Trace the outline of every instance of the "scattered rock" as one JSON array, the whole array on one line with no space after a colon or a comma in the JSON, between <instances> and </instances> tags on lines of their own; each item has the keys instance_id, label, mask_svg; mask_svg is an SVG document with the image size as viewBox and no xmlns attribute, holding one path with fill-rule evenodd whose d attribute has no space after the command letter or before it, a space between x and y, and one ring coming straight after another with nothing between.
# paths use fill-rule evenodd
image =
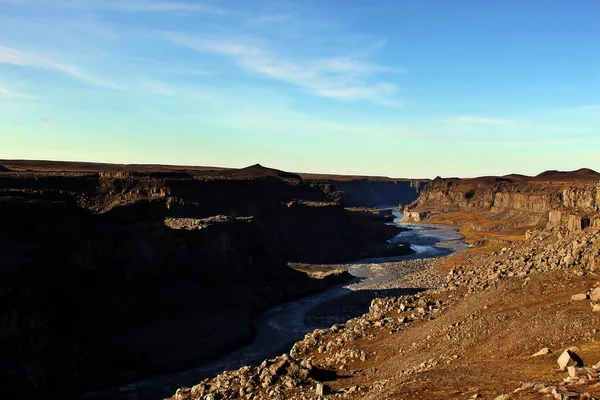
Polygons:
<instances>
[{"instance_id":1,"label":"scattered rock","mask_svg":"<svg viewBox=\"0 0 600 400\"><path fill-rule=\"evenodd\" d=\"M579 301L586 300L587 298L587 294L585 293L579 293L581 294L576 294L571 296L571 299L574 301Z\"/></svg>"},{"instance_id":2,"label":"scattered rock","mask_svg":"<svg viewBox=\"0 0 600 400\"><path fill-rule=\"evenodd\" d=\"M532 355L532 357L540 356L545 355L553 353L552 352L549 348L545 347L540 350Z\"/></svg>"}]
</instances>

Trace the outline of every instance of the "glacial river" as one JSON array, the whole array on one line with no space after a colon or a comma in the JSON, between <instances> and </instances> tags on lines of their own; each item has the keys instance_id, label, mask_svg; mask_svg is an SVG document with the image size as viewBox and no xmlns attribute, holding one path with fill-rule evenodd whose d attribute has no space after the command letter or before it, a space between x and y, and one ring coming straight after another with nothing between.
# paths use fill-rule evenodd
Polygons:
<instances>
[{"instance_id":1,"label":"glacial river","mask_svg":"<svg viewBox=\"0 0 600 400\"><path fill-rule=\"evenodd\" d=\"M341 285L334 286L322 292L272 308L258 317L255 322L256 335L251 343L221 357L214 362L175 373L150 378L117 388L87 395L83 398L90 400L111 399L144 400L149 399L160 399L173 395L178 388L184 386L192 386L207 377L214 376L226 370L236 369L245 365L257 365L265 359L274 357L290 350L292 345L314 329L328 327L333 324L342 322L365 313L372 298L414 293L419 289L411 290L404 289L394 292L387 290L368 290L372 286L398 277L403 272L398 269L386 269L382 263L444 256L456 251L463 251L466 247L456 227L440 225L416 225L400 223L401 215L397 210L393 210L395 218L393 224L411 229L397 235L390 242L408 242L416 253L404 256L366 259L346 264L347 269L356 279ZM352 301L345 301L351 298L356 293L356 298ZM336 304L330 308L326 304Z\"/></svg>"}]
</instances>

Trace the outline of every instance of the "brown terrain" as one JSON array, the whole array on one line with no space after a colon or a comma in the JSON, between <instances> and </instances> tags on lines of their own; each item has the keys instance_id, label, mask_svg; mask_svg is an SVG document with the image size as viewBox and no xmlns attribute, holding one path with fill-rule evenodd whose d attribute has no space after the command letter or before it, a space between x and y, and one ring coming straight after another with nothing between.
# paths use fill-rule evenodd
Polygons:
<instances>
[{"instance_id":1,"label":"brown terrain","mask_svg":"<svg viewBox=\"0 0 600 400\"><path fill-rule=\"evenodd\" d=\"M367 399L583 399L600 398L600 174L590 170L580 170L568 173L552 171L533 177L516 175L470 179L435 179L422 190L418 199L405 209L406 221L451 223L459 226L471 248L467 251L427 262L426 274L411 270L394 285L398 287L429 289L412 295L374 299L367 314L344 323L310 333L287 353L254 367L246 367L205 380L192 387L179 389L172 399Z\"/></svg>"},{"instance_id":2,"label":"brown terrain","mask_svg":"<svg viewBox=\"0 0 600 400\"><path fill-rule=\"evenodd\" d=\"M411 253L409 246L388 244L386 240L396 235L401 228L384 224L385 216L359 209L345 209L343 196L331 184L306 182L298 175L256 165L242 169L140 165L119 165L70 162L0 160L0 393L1 398L68 398L89 391L127 383L160 373L176 371L205 362L253 338L252 319L267 308L350 279L347 271L304 271L288 267L288 263L336 263L365 257Z\"/></svg>"}]
</instances>

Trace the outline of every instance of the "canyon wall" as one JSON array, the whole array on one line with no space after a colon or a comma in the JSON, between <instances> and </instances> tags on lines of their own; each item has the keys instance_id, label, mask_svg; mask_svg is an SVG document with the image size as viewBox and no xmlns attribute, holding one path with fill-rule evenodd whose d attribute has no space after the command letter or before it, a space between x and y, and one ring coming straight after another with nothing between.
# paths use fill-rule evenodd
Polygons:
<instances>
[{"instance_id":1,"label":"canyon wall","mask_svg":"<svg viewBox=\"0 0 600 400\"><path fill-rule=\"evenodd\" d=\"M493 214L505 216L509 219L518 217L533 224L541 219L552 225L564 225L573 230L582 229L591 225L600 225L600 174L591 171L585 175L575 173L559 175L544 172L536 177L515 176L499 177L487 177L468 179L453 178L449 179L436 178L423 189L418 199L406 208L406 220L419 219L418 212L481 211L489 211Z\"/></svg>"},{"instance_id":2,"label":"canyon wall","mask_svg":"<svg viewBox=\"0 0 600 400\"><path fill-rule=\"evenodd\" d=\"M369 179L370 178L354 179L312 179L308 178L307 182L330 185L341 194L345 206L350 207L366 207L389 206L397 207L400 204L409 204L416 200L419 196L419 192L425 185L427 181L421 180Z\"/></svg>"},{"instance_id":3,"label":"canyon wall","mask_svg":"<svg viewBox=\"0 0 600 400\"><path fill-rule=\"evenodd\" d=\"M313 280L305 274L288 267L287 262L337 262L390 251L385 241L396 234L398 229L345 210L336 194L304 183L299 176L256 166L247 169L203 173L182 171L144 172L123 171L59 172L0 172L0 353L0 391L4 396L66 398L82 391L93 390L204 362L251 337L253 316L270 306L318 290L348 278L346 273Z\"/></svg>"}]
</instances>

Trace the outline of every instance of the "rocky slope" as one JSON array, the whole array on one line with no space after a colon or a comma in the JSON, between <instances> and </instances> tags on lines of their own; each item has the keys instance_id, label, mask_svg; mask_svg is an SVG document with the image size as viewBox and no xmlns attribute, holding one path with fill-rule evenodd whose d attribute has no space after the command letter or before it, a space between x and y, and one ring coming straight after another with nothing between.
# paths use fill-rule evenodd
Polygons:
<instances>
[{"instance_id":1,"label":"rocky slope","mask_svg":"<svg viewBox=\"0 0 600 400\"><path fill-rule=\"evenodd\" d=\"M384 242L399 230L345 210L336 195L304 183L300 176L255 165L244 170L178 170L144 167L137 171L100 170L0 172L0 353L0 393L14 398L70 396L79 392L131 381L147 375L195 365L251 338L252 317L267 307L318 290L348 278L345 274L326 274L323 279L314 279L287 266L287 262L334 262L396 251Z\"/></svg>"},{"instance_id":2,"label":"rocky slope","mask_svg":"<svg viewBox=\"0 0 600 400\"><path fill-rule=\"evenodd\" d=\"M444 283L435 289L409 296L375 299L364 316L307 335L304 340L295 344L289 354L267 361L255 368L243 368L206 380L191 388L178 390L173 399L183 400L194 399L406 399L411 398L446 399L451 398L526 399L554 397L560 399L599 398L600 389L597 383L600 376L600 349L598 345L600 316L600 290L593 290L600 266L600 231L592 228L572 233L563 227L530 232L526 241L504 249L496 254L468 254L463 263L447 272ZM567 357L560 354L568 348ZM444 271L437 265L438 275Z\"/></svg>"}]
</instances>

